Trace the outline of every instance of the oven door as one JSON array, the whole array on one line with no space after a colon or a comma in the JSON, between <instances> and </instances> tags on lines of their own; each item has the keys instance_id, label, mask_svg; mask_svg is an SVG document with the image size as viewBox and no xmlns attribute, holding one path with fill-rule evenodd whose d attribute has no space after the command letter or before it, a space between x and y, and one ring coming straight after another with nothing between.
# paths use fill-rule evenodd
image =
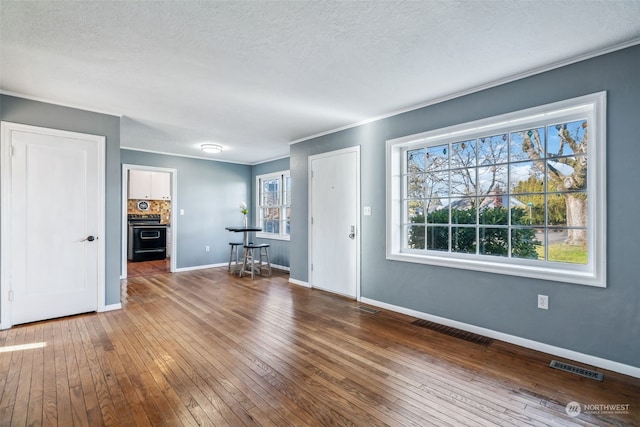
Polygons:
<instances>
[{"instance_id":1,"label":"oven door","mask_svg":"<svg viewBox=\"0 0 640 427\"><path fill-rule=\"evenodd\" d=\"M128 248L128 260L133 261L161 260L166 258L166 226L150 225L129 225Z\"/></svg>"}]
</instances>

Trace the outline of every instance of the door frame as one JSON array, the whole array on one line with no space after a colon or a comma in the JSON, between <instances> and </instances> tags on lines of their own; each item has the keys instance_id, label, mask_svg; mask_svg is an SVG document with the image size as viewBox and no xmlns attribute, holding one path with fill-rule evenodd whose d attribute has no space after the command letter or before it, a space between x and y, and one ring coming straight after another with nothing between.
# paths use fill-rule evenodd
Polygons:
<instances>
[{"instance_id":1,"label":"door frame","mask_svg":"<svg viewBox=\"0 0 640 427\"><path fill-rule=\"evenodd\" d=\"M128 164L122 164L122 188L121 192L122 198L122 217L121 222L122 226L121 269L120 279L127 279L127 257L128 225L127 221L128 205L128 196L129 170L140 170L162 172L169 172L171 185L170 191L171 199L171 242L170 265L170 272L175 272L177 268L176 256L177 250L176 244L177 228L177 169L142 165Z\"/></svg>"},{"instance_id":2,"label":"door frame","mask_svg":"<svg viewBox=\"0 0 640 427\"><path fill-rule=\"evenodd\" d=\"M313 259L313 227L312 222L313 204L312 181L312 162L319 159L336 156L349 153L356 153L356 159L356 223L356 291L355 300L360 302L361 298L361 218L360 214L361 206L360 193L361 188L360 157L360 147L359 145L313 155L308 157L308 253L308 267L309 287L314 289L313 282L313 273L312 269Z\"/></svg>"},{"instance_id":3,"label":"door frame","mask_svg":"<svg viewBox=\"0 0 640 427\"><path fill-rule=\"evenodd\" d=\"M11 316L11 285L10 270L12 261L10 252L11 206L12 195L11 191L12 159L11 135L12 131L18 131L38 133L59 137L76 138L92 141L98 144L99 183L98 196L99 204L98 235L103 238L96 239L97 248L97 299L96 304L97 312L105 311L106 292L105 287L105 250L106 242L105 211L106 207L105 190L106 177L105 172L105 160L106 138L103 136L49 128L3 121L0 124L1 130L0 147L0 199L2 203L0 214L0 251L2 255L0 263L0 330L12 327Z\"/></svg>"}]
</instances>

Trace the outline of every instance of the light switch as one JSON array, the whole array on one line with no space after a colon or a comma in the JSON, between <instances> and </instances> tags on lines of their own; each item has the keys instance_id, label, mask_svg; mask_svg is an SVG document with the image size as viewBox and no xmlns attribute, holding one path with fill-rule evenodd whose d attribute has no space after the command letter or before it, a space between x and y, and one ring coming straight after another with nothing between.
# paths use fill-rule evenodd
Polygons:
<instances>
[{"instance_id":1,"label":"light switch","mask_svg":"<svg viewBox=\"0 0 640 427\"><path fill-rule=\"evenodd\" d=\"M370 216L371 214L371 207L369 206L365 206L363 210L365 212L363 212L365 216Z\"/></svg>"},{"instance_id":2,"label":"light switch","mask_svg":"<svg viewBox=\"0 0 640 427\"><path fill-rule=\"evenodd\" d=\"M184 209L180 209L180 215L184 215L185 214Z\"/></svg>"}]
</instances>

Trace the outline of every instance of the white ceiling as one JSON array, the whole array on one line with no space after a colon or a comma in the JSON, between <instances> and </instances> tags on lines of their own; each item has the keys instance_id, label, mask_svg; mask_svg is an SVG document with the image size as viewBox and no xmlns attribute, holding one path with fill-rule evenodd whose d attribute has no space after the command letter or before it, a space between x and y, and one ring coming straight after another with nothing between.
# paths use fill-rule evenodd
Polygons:
<instances>
[{"instance_id":1,"label":"white ceiling","mask_svg":"<svg viewBox=\"0 0 640 427\"><path fill-rule=\"evenodd\" d=\"M640 43L640 0L583 1L574 0L360 1L123 1L53 1L0 1L0 88L2 92L122 116L121 147L252 164L288 155L290 142L486 86L614 48ZM225 147L223 153L207 155L198 150L200 143L215 142Z\"/></svg>"}]
</instances>

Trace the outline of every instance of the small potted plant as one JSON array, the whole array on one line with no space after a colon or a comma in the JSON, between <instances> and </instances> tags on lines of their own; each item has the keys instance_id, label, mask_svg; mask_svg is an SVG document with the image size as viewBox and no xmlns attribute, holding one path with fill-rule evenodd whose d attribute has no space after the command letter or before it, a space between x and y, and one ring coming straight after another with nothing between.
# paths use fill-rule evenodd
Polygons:
<instances>
[{"instance_id":1,"label":"small potted plant","mask_svg":"<svg viewBox=\"0 0 640 427\"><path fill-rule=\"evenodd\" d=\"M249 211L245 202L241 202L240 205L241 212L243 215L243 226L246 227L247 227L248 223L248 219L247 214L248 216Z\"/></svg>"}]
</instances>

